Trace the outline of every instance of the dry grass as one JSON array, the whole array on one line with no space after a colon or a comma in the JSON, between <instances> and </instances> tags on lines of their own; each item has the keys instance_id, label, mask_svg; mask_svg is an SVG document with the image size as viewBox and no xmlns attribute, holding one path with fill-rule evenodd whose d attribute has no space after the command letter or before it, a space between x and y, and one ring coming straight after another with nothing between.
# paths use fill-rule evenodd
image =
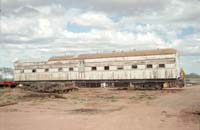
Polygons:
<instances>
[{"instance_id":1,"label":"dry grass","mask_svg":"<svg viewBox=\"0 0 200 130\"><path fill-rule=\"evenodd\" d=\"M8 88L4 89L0 89L0 106L10 105L13 104L17 103L18 97L19 96L14 95L10 92L12 92L12 89Z\"/></svg>"},{"instance_id":2,"label":"dry grass","mask_svg":"<svg viewBox=\"0 0 200 130\"><path fill-rule=\"evenodd\" d=\"M59 94L39 93L27 91L17 88L13 89L7 88L3 88L5 89L0 89L0 105L24 102L30 102L30 104L34 106L41 105L47 105L48 110L61 109L56 107L58 103L60 105L66 106L65 109L60 110L63 111L73 111L85 109L88 110L98 110L98 112L91 112L91 113L106 112L112 111L112 109L118 109L122 107L124 107L131 103L135 103L144 102L148 103L151 101L164 94L168 94L170 92L164 92L163 90L155 91L150 90L146 91L124 90L113 89L107 88L82 88L78 90L80 91L75 91L65 94ZM48 106L48 104L55 104L52 106Z\"/></svg>"}]
</instances>

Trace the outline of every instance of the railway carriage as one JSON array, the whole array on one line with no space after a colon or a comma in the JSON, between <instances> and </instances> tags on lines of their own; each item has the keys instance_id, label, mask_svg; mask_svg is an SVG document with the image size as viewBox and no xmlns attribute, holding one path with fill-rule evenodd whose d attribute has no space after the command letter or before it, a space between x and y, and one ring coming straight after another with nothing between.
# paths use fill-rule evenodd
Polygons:
<instances>
[{"instance_id":1,"label":"railway carriage","mask_svg":"<svg viewBox=\"0 0 200 130\"><path fill-rule=\"evenodd\" d=\"M138 51L135 50L123 52L99 53L91 54L69 55L63 56L59 56L49 57L48 61L32 62L21 62L19 61L15 62L15 81L20 83L27 82L25 83L44 82L74 82L78 86L128 86L138 88L145 88L161 89L164 83L175 85L180 82L180 75L179 56L176 50L170 48L168 49L142 50Z\"/></svg>"}]
</instances>

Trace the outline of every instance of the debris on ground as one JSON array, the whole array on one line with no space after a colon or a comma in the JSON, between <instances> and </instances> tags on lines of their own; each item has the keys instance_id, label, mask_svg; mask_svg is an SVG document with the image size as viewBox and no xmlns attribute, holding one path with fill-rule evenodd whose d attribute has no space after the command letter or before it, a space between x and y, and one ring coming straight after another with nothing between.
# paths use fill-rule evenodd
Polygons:
<instances>
[{"instance_id":1,"label":"debris on ground","mask_svg":"<svg viewBox=\"0 0 200 130\"><path fill-rule=\"evenodd\" d=\"M0 107L9 106L10 105L14 105L18 103L16 102L9 102L11 103L6 103L0 104Z\"/></svg>"},{"instance_id":2,"label":"debris on ground","mask_svg":"<svg viewBox=\"0 0 200 130\"><path fill-rule=\"evenodd\" d=\"M35 92L46 93L59 93L57 94L67 93L71 91L77 91L78 89L78 87L74 86L73 83L64 83L50 82L46 83L48 82L39 82L35 83L23 83L23 85L17 86L22 89L31 91Z\"/></svg>"},{"instance_id":3,"label":"debris on ground","mask_svg":"<svg viewBox=\"0 0 200 130\"><path fill-rule=\"evenodd\" d=\"M39 97L44 98L56 98L67 99L67 98L59 94L49 93L29 93L31 94L24 95L23 98L35 98Z\"/></svg>"},{"instance_id":4,"label":"debris on ground","mask_svg":"<svg viewBox=\"0 0 200 130\"><path fill-rule=\"evenodd\" d=\"M125 107L121 106L117 108L103 109L89 108L82 108L71 110L70 109L71 113L72 114L97 114L104 113L105 114L111 112L119 111L123 109Z\"/></svg>"}]
</instances>

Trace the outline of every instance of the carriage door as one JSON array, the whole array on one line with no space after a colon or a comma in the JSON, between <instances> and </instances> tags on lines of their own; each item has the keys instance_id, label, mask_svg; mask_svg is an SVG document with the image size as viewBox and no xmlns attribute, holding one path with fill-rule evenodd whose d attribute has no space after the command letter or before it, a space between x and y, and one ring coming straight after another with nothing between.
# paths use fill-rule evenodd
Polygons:
<instances>
[{"instance_id":1,"label":"carriage door","mask_svg":"<svg viewBox=\"0 0 200 130\"><path fill-rule=\"evenodd\" d=\"M79 78L80 80L85 78L85 61L84 60L80 60L79 65Z\"/></svg>"}]
</instances>

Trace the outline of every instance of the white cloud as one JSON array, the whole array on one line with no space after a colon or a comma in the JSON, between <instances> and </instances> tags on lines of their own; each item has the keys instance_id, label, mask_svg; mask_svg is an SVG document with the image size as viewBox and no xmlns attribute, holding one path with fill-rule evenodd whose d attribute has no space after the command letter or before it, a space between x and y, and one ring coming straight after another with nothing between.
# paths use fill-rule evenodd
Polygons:
<instances>
[{"instance_id":1,"label":"white cloud","mask_svg":"<svg viewBox=\"0 0 200 130\"><path fill-rule=\"evenodd\" d=\"M193 63L198 64L200 64L200 59L197 59L193 60Z\"/></svg>"},{"instance_id":2,"label":"white cloud","mask_svg":"<svg viewBox=\"0 0 200 130\"><path fill-rule=\"evenodd\" d=\"M189 55L196 56L194 55L199 56L200 54L200 41L197 39L200 37L200 33L196 33L198 34L191 35L182 39L178 39L173 42L172 47L176 48L180 51L182 55Z\"/></svg>"},{"instance_id":3,"label":"white cloud","mask_svg":"<svg viewBox=\"0 0 200 130\"><path fill-rule=\"evenodd\" d=\"M79 14L79 15L72 18L71 21L77 24L84 26L88 26L97 28L112 29L114 28L114 23L106 14L97 12L84 12L86 13Z\"/></svg>"},{"instance_id":4,"label":"white cloud","mask_svg":"<svg viewBox=\"0 0 200 130\"><path fill-rule=\"evenodd\" d=\"M68 53L83 53L101 51L106 51L136 49L149 49L169 47L177 48L183 55L200 55L200 32L200 9L198 6L200 2L196 0L188 1L172 0L168 1L152 0L147 1L145 0L127 0L123 1L119 0L104 1L106 0L96 1L88 0L81 2L76 0L72 2L68 0L60 2L59 0L57 4L52 0L43 1L23 0L13 1L7 0L2 2L1 33L1 39L0 44L2 47L0 55L1 60L7 54L9 58L0 61L3 64L11 64L12 59L19 59L23 57L29 58L33 56L38 57L44 56L46 58L53 55L60 55ZM75 24L81 27L86 27L90 29L88 31L72 32L68 27L69 24ZM185 34L184 36L180 36L184 28L192 28L191 34Z\"/></svg>"}]
</instances>

